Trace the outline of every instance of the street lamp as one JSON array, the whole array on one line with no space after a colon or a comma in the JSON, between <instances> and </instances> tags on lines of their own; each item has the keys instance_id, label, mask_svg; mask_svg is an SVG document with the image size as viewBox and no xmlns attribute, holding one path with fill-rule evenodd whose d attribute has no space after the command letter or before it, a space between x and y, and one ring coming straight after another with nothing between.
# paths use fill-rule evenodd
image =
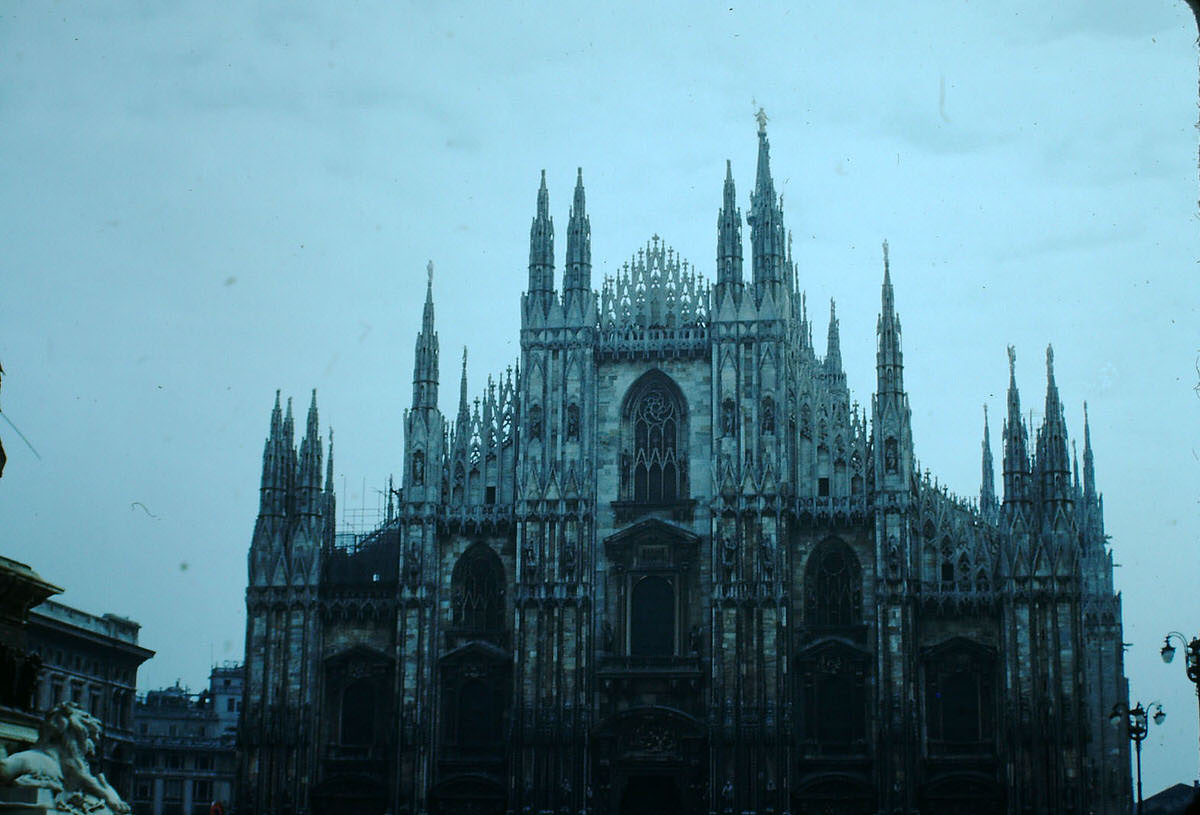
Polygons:
<instances>
[{"instance_id":1,"label":"street lamp","mask_svg":"<svg viewBox=\"0 0 1200 815\"><path fill-rule=\"evenodd\" d=\"M1134 742L1136 755L1138 815L1142 812L1141 744L1148 734L1149 719L1152 719L1154 724L1161 725L1166 716L1161 704L1156 701L1145 706L1140 702L1131 710L1124 701L1115 704L1109 718L1112 725L1119 729L1122 723L1126 724L1128 738Z\"/></svg>"},{"instance_id":2,"label":"street lamp","mask_svg":"<svg viewBox=\"0 0 1200 815\"><path fill-rule=\"evenodd\" d=\"M1163 646L1160 653L1164 662L1169 664L1173 659L1176 649L1172 644L1172 639L1176 637L1186 649L1185 671L1188 678L1196 687L1198 702L1200 704L1200 636L1192 638L1189 642L1185 636L1178 632L1172 631L1166 635Z\"/></svg>"}]
</instances>

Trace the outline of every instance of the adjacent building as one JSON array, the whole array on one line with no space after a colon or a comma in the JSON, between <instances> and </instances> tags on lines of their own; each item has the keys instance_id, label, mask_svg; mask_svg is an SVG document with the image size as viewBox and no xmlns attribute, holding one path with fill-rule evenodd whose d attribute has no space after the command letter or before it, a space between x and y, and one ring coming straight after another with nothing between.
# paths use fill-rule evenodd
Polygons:
<instances>
[{"instance_id":1,"label":"adjacent building","mask_svg":"<svg viewBox=\"0 0 1200 815\"><path fill-rule=\"evenodd\" d=\"M61 593L62 589L45 580L26 564L0 556L0 747L10 754L26 749L36 741L41 717L38 713L38 678L43 666L40 657L30 650L27 634L29 611L52 595Z\"/></svg>"},{"instance_id":2,"label":"adjacent building","mask_svg":"<svg viewBox=\"0 0 1200 815\"><path fill-rule=\"evenodd\" d=\"M260 509L248 556L245 702L240 737L240 798L246 813L759 813L1122 813L1130 808L1128 739L1106 723L1114 703L1126 700L1121 618L1086 412L1077 459L1048 348L1043 421L1034 428L1019 396L1011 347L1001 437L998 488L986 414L980 447L961 451L981 463L979 497L957 497L919 467L904 373L899 295L884 245L874 392L855 402L842 366L840 324L831 304L821 350L802 288L821 290L823 272L798 269L771 172L768 137L761 118L747 248L732 170L724 178L711 282L656 235L593 290L590 222L581 172L570 207L561 279L545 175L537 194L521 320L519 363L471 398L464 352L456 415L444 416L431 269L415 352L412 401L395 424L404 434L398 500L379 529L345 543L334 527L331 437L326 460L314 396L297 450L291 404L274 403L263 459Z\"/></svg>"},{"instance_id":3,"label":"adjacent building","mask_svg":"<svg viewBox=\"0 0 1200 815\"><path fill-rule=\"evenodd\" d=\"M149 692L137 701L134 717L136 732L136 762L134 795L131 800L135 815L207 815L215 802L226 813L233 808L233 788L236 765L235 751L237 723L243 691L241 665L229 663L212 669L208 689L195 694L179 685Z\"/></svg>"},{"instance_id":4,"label":"adjacent building","mask_svg":"<svg viewBox=\"0 0 1200 815\"><path fill-rule=\"evenodd\" d=\"M138 643L140 623L109 613L97 616L48 599L30 612L26 632L29 651L39 658L42 666L35 694L37 710L43 712L62 702L73 702L99 718L104 728L99 760L109 782L125 801L131 798L133 775L133 744L132 715L139 666L155 654Z\"/></svg>"}]
</instances>

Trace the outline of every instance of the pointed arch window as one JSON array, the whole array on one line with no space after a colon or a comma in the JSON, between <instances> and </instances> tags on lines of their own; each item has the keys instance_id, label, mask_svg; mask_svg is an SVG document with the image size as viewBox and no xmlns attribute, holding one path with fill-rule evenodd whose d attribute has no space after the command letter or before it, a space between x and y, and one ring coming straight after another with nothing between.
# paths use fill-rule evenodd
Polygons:
<instances>
[{"instance_id":1,"label":"pointed arch window","mask_svg":"<svg viewBox=\"0 0 1200 815\"><path fill-rule=\"evenodd\" d=\"M822 627L837 627L859 625L862 619L862 584L861 569L858 560L847 545L837 540L829 540L819 546L809 557L805 575L805 598L806 620L809 626Z\"/></svg>"},{"instance_id":2,"label":"pointed arch window","mask_svg":"<svg viewBox=\"0 0 1200 815\"><path fill-rule=\"evenodd\" d=\"M485 635L497 633L504 629L504 571L498 557L486 544L479 543L467 550L459 559L452 573L452 602L454 627L468 633Z\"/></svg>"},{"instance_id":3,"label":"pointed arch window","mask_svg":"<svg viewBox=\"0 0 1200 815\"><path fill-rule=\"evenodd\" d=\"M687 497L687 464L685 444L686 413L677 387L665 375L652 371L636 383L627 397L624 411L623 444L621 467L622 500L648 504L671 504Z\"/></svg>"}]
</instances>

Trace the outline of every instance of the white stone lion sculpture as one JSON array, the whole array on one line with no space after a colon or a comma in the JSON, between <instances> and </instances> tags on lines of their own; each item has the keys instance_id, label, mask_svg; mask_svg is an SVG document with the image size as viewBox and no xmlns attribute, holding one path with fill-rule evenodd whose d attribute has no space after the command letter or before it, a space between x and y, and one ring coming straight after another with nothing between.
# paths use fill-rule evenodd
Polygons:
<instances>
[{"instance_id":1,"label":"white stone lion sculpture","mask_svg":"<svg viewBox=\"0 0 1200 815\"><path fill-rule=\"evenodd\" d=\"M61 811L86 815L125 815L131 809L108 783L102 773L92 774L89 761L94 755L101 728L99 720L73 703L67 702L56 706L47 714L39 730L39 739L33 747L0 760L0 786L45 788L54 793L56 807Z\"/></svg>"}]
</instances>

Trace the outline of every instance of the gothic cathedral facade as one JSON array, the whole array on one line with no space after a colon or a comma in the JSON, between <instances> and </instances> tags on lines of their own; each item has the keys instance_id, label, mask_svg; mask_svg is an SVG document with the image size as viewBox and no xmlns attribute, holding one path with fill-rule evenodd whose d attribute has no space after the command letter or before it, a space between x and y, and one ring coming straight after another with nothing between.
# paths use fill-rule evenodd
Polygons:
<instances>
[{"instance_id":1,"label":"gothic cathedral facade","mask_svg":"<svg viewBox=\"0 0 1200 815\"><path fill-rule=\"evenodd\" d=\"M825 354L818 354L771 174L765 121L759 121L756 181L748 212L750 275L743 276L742 216L728 168L718 220L715 283L701 276L656 236L594 292L582 175L569 214L561 289L556 288L554 234L544 173L532 225L519 364L469 398L465 354L457 415L439 411L439 350L434 318L432 267L416 346L412 402L404 417L403 478L382 526L348 544L335 534L331 432L324 481L315 395L297 452L291 410L275 404L264 456L260 512L250 548L239 802L246 813L482 814L783 813L1126 813L1130 801L1128 740L1106 723L1114 702L1125 701L1120 598L1115 594L1087 423L1081 464L1072 458L1049 349L1044 419L1036 431L1025 419L1011 368L1002 438L1002 495L997 495L985 413L980 497L958 498L917 469L903 374L900 323L884 245L882 296L877 326L877 385L867 408L852 402L840 358L838 321L831 308Z\"/></svg>"}]
</instances>

